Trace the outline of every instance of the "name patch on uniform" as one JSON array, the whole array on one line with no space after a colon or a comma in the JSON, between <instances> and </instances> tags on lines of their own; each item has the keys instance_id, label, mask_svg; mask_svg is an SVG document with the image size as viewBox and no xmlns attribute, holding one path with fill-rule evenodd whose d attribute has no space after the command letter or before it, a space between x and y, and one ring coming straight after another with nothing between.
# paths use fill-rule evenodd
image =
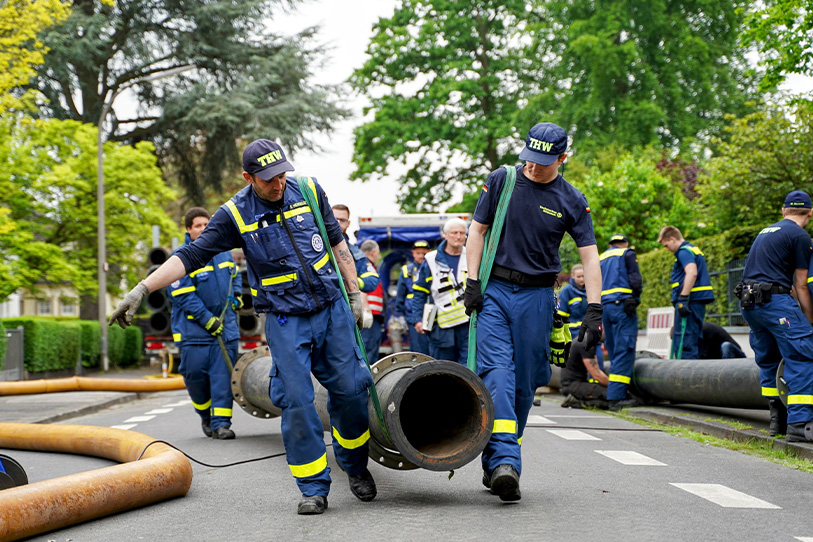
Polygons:
<instances>
[{"instance_id":1,"label":"name patch on uniform","mask_svg":"<svg viewBox=\"0 0 813 542\"><path fill-rule=\"evenodd\" d=\"M311 241L313 249L317 252L321 252L324 248L324 244L321 235L317 234L314 234Z\"/></svg>"},{"instance_id":2,"label":"name patch on uniform","mask_svg":"<svg viewBox=\"0 0 813 542\"><path fill-rule=\"evenodd\" d=\"M177 280L171 283L171 287L176 288L178 288L180 285L180 280Z\"/></svg>"},{"instance_id":3,"label":"name patch on uniform","mask_svg":"<svg viewBox=\"0 0 813 542\"><path fill-rule=\"evenodd\" d=\"M291 204L289 207L289 209L295 209L304 206L308 205L307 204L305 201L302 201Z\"/></svg>"},{"instance_id":4,"label":"name patch on uniform","mask_svg":"<svg viewBox=\"0 0 813 542\"><path fill-rule=\"evenodd\" d=\"M540 205L540 209L546 214L559 218L562 218L562 213L561 213Z\"/></svg>"}]
</instances>

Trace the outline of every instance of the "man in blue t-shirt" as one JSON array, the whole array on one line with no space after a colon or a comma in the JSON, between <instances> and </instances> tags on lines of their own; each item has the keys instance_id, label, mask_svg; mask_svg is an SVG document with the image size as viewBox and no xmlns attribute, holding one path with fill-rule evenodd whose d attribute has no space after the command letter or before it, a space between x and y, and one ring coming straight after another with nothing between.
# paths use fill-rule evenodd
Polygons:
<instances>
[{"instance_id":1,"label":"man in blue t-shirt","mask_svg":"<svg viewBox=\"0 0 813 542\"><path fill-rule=\"evenodd\" d=\"M464 301L468 313L477 310L476 355L477 372L488 388L494 401L495 422L491 437L482 455L483 483L504 501L520 500L519 478L521 471L520 443L537 386L546 385L551 375L549 361L551 336L555 306L553 287L560 269L559 247L565 232L575 240L584 268L588 305L579 334L579 340L584 339L586 350L595 347L601 336L602 307L600 303L601 277L597 247L586 197L557 173L567 156L568 139L564 129L552 123L540 123L530 129L519 157L525 165L509 166L516 173L516 183L509 201L502 230L496 250L491 271L485 291L481 290L479 271L484 254L485 236L497 216L500 196L506 182L507 168L500 168L490 174L481 192L470 229L467 244L468 276Z\"/></svg>"},{"instance_id":2,"label":"man in blue t-shirt","mask_svg":"<svg viewBox=\"0 0 813 542\"><path fill-rule=\"evenodd\" d=\"M793 191L786 197L782 211L783 220L763 229L756 237L747 257L743 273L743 281L734 289L741 301L742 315L751 328L749 339L760 371L762 396L768 399L771 415L769 430L771 436L786 433L789 441L813 441L813 313L813 301L806 285L813 247L810 236L804 229L809 223L813 209L810 196L803 191ZM780 399L777 383L777 368L783 358L785 363L783 377L788 386L787 409ZM789 295L795 285L797 301Z\"/></svg>"}]
</instances>

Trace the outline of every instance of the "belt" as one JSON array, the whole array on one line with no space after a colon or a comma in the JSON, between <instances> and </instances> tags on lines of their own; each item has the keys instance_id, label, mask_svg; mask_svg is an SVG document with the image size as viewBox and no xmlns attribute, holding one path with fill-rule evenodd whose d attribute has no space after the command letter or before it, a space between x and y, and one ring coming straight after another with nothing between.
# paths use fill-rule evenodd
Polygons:
<instances>
[{"instance_id":1,"label":"belt","mask_svg":"<svg viewBox=\"0 0 813 542\"><path fill-rule=\"evenodd\" d=\"M491 277L506 281L507 282L521 286L544 287L551 287L556 283L557 273L548 273L536 276L527 274L494 264L491 271Z\"/></svg>"},{"instance_id":2,"label":"belt","mask_svg":"<svg viewBox=\"0 0 813 542\"><path fill-rule=\"evenodd\" d=\"M753 281L743 281L743 284L747 285L754 289L760 289L767 290L766 285L770 285L770 294L787 294L791 293L791 289L783 286L777 283L763 282L761 283Z\"/></svg>"}]
</instances>

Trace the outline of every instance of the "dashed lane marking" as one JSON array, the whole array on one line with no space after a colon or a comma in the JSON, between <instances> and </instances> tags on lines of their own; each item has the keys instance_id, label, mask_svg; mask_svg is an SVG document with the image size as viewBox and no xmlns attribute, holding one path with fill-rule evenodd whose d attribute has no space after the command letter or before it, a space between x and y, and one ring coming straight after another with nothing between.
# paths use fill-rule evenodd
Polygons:
<instances>
[{"instance_id":1,"label":"dashed lane marking","mask_svg":"<svg viewBox=\"0 0 813 542\"><path fill-rule=\"evenodd\" d=\"M634 451L615 451L595 450L595 452L611 459L625 465L656 466L667 466L666 464Z\"/></svg>"},{"instance_id":2,"label":"dashed lane marking","mask_svg":"<svg viewBox=\"0 0 813 542\"><path fill-rule=\"evenodd\" d=\"M153 415L169 413L169 412L173 411L173 408L161 408L157 409L154 409L144 414L149 415Z\"/></svg>"},{"instance_id":3,"label":"dashed lane marking","mask_svg":"<svg viewBox=\"0 0 813 542\"><path fill-rule=\"evenodd\" d=\"M599 441L602 440L599 438L583 432L584 431L565 429L548 429L547 431L557 436L566 440L577 440L590 441L594 440Z\"/></svg>"},{"instance_id":4,"label":"dashed lane marking","mask_svg":"<svg viewBox=\"0 0 813 542\"><path fill-rule=\"evenodd\" d=\"M813 537L794 537L801 542L813 542Z\"/></svg>"},{"instance_id":5,"label":"dashed lane marking","mask_svg":"<svg viewBox=\"0 0 813 542\"><path fill-rule=\"evenodd\" d=\"M540 424L556 424L557 422L551 420L546 417L538 415L528 415L527 425Z\"/></svg>"},{"instance_id":6,"label":"dashed lane marking","mask_svg":"<svg viewBox=\"0 0 813 542\"><path fill-rule=\"evenodd\" d=\"M114 425L109 427L113 428L127 430L132 429L132 428L137 426L137 424L127 424L125 425Z\"/></svg>"},{"instance_id":7,"label":"dashed lane marking","mask_svg":"<svg viewBox=\"0 0 813 542\"><path fill-rule=\"evenodd\" d=\"M130 423L146 422L156 417L154 416L148 416L144 415L146 416L135 416L128 419L124 421L125 424Z\"/></svg>"},{"instance_id":8,"label":"dashed lane marking","mask_svg":"<svg viewBox=\"0 0 813 542\"><path fill-rule=\"evenodd\" d=\"M187 399L185 400L181 400L171 404L163 405L166 407L178 407L185 406L191 403L191 400Z\"/></svg>"},{"instance_id":9,"label":"dashed lane marking","mask_svg":"<svg viewBox=\"0 0 813 542\"><path fill-rule=\"evenodd\" d=\"M546 418L582 418L603 419L607 419L607 417L602 415L547 415Z\"/></svg>"},{"instance_id":10,"label":"dashed lane marking","mask_svg":"<svg viewBox=\"0 0 813 542\"><path fill-rule=\"evenodd\" d=\"M719 484L669 483L678 488L698 496L726 508L747 508L770 509L781 509L781 507L743 493Z\"/></svg>"}]
</instances>

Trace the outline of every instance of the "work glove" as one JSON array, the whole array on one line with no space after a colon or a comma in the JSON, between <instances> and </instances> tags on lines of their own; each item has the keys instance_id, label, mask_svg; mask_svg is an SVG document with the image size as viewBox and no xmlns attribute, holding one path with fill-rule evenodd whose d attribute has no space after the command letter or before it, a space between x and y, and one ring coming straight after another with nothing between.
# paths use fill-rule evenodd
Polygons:
<instances>
[{"instance_id":1,"label":"work glove","mask_svg":"<svg viewBox=\"0 0 813 542\"><path fill-rule=\"evenodd\" d=\"M212 316L209 320L204 327L212 336L216 337L220 335L223 331L224 327L224 323L218 317Z\"/></svg>"},{"instance_id":2,"label":"work glove","mask_svg":"<svg viewBox=\"0 0 813 542\"><path fill-rule=\"evenodd\" d=\"M233 298L232 299L232 306L235 311L242 309L244 307L244 303L242 299L242 295L240 294L234 294Z\"/></svg>"},{"instance_id":3,"label":"work glove","mask_svg":"<svg viewBox=\"0 0 813 542\"><path fill-rule=\"evenodd\" d=\"M352 313L357 326L361 329L363 325L363 320L364 312L361 294L360 292L351 292L353 293L348 293L348 297L351 310Z\"/></svg>"},{"instance_id":4,"label":"work glove","mask_svg":"<svg viewBox=\"0 0 813 542\"><path fill-rule=\"evenodd\" d=\"M109 323L111 327L114 323L118 323L120 327L125 328L131 324L135 312L141 304L143 298L149 294L149 290L143 282L141 282L129 292L125 296L111 316Z\"/></svg>"},{"instance_id":5,"label":"work glove","mask_svg":"<svg viewBox=\"0 0 813 542\"><path fill-rule=\"evenodd\" d=\"M466 285L464 293L464 303L466 315L470 316L474 310L481 311L483 304L483 295L481 291L481 284L479 280L468 278L466 282Z\"/></svg>"},{"instance_id":6,"label":"work glove","mask_svg":"<svg viewBox=\"0 0 813 542\"><path fill-rule=\"evenodd\" d=\"M690 315L690 311L688 306L689 300L689 296L684 295L680 295L678 298L675 306L678 312L681 317L686 318Z\"/></svg>"},{"instance_id":7,"label":"work glove","mask_svg":"<svg viewBox=\"0 0 813 542\"><path fill-rule=\"evenodd\" d=\"M631 317L636 315L636 308L641 303L637 299L633 297L625 298L623 305L624 305L623 309L626 315Z\"/></svg>"},{"instance_id":8,"label":"work glove","mask_svg":"<svg viewBox=\"0 0 813 542\"><path fill-rule=\"evenodd\" d=\"M569 354L571 346L572 338L569 326L565 325L562 315L554 314L553 327L549 343L550 349L550 362L557 367L564 367L569 359Z\"/></svg>"},{"instance_id":9,"label":"work glove","mask_svg":"<svg viewBox=\"0 0 813 542\"><path fill-rule=\"evenodd\" d=\"M587 351L597 345L601 341L602 327L602 319L603 309L601 303L589 303L579 331L578 341L582 343Z\"/></svg>"}]
</instances>

